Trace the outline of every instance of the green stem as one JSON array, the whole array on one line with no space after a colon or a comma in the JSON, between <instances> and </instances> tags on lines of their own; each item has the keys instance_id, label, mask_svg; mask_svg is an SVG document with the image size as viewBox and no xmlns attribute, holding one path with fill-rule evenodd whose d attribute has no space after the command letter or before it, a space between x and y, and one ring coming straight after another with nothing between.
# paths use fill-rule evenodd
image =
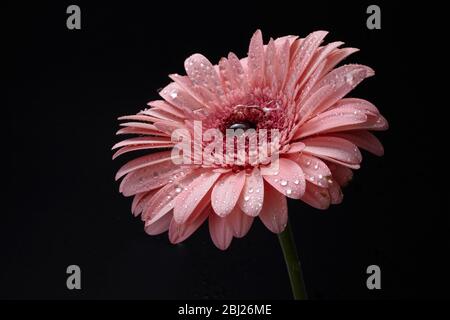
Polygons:
<instances>
[{"instance_id":1,"label":"green stem","mask_svg":"<svg viewBox=\"0 0 450 320\"><path fill-rule=\"evenodd\" d=\"M304 283L300 262L297 252L292 230L289 222L284 231L278 235L279 240L283 253L289 276L293 295L295 300L304 300L308 299L307 294Z\"/></svg>"}]
</instances>

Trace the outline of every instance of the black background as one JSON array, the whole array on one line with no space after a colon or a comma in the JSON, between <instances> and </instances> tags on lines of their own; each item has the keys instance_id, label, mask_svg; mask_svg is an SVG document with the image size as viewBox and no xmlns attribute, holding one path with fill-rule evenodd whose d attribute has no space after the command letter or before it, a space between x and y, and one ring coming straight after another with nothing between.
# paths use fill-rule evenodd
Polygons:
<instances>
[{"instance_id":1,"label":"black background","mask_svg":"<svg viewBox=\"0 0 450 320\"><path fill-rule=\"evenodd\" d=\"M289 209L309 293L313 299L448 298L449 212L446 162L440 138L445 138L441 111L444 107L430 90L438 80L428 75L427 70L439 70L445 62L434 53L442 49L432 38L443 29L431 29L425 17L435 21L434 13L443 10L435 6L425 10L423 4L379 4L382 12L382 30L367 30L366 25L368 3L305 1L248 2L171 3L80 3L82 29L70 31L66 27L68 1L33 5L17 2L2 12L8 26L3 51L7 53L7 104L2 108L6 133L2 154L7 157L1 231L0 299L194 299L215 298L238 299L291 299L289 283L276 235L268 232L258 220L245 238L235 240L226 252L214 248L205 225L183 244L171 246L165 234L154 237L145 235L140 219L133 218L130 212L131 199L120 196L114 174L127 158L112 161L110 148L116 141L117 116L136 113L149 101L158 98L157 90L169 83L168 73L183 73L183 59L196 52L202 53L214 63L231 50L241 57L246 56L249 39L256 29L262 29L265 40L289 34L305 35L319 28L330 31L326 41L341 40L362 50L345 61L367 64L376 70L376 76L365 81L351 95L372 101L390 122L390 130L379 135L387 153L381 158L364 153L363 167L356 172L352 184L344 190L344 202L323 212L294 201L289 201ZM82 290L69 291L66 287L66 267L73 263L82 268ZM382 273L382 290L369 291L366 287L366 267L372 264L380 265Z\"/></svg>"}]
</instances>

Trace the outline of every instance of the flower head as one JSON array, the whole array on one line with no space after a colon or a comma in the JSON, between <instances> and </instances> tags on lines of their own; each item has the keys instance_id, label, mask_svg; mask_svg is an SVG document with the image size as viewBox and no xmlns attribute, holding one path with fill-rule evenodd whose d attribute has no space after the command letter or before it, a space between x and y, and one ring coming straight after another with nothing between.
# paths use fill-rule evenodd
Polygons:
<instances>
[{"instance_id":1,"label":"flower head","mask_svg":"<svg viewBox=\"0 0 450 320\"><path fill-rule=\"evenodd\" d=\"M147 233L153 235L168 231L171 243L177 243L187 239L207 218L212 239L217 248L226 249L234 237L243 237L249 230L255 217L259 217L268 229L276 233L283 231L287 222L287 197L300 200L316 208L325 209L342 201L341 187L352 178L352 169L359 169L362 158L359 147L380 156L384 150L378 139L368 130L387 130L387 122L372 103L361 99L344 97L364 79L373 75L374 71L365 65L349 64L335 68L342 60L357 50L353 48L338 48L344 43L338 42L320 45L328 32L316 31L301 39L295 36L281 37L263 44L262 33L258 30L251 39L247 58L239 59L233 52L214 65L200 54L191 55L185 62L186 75L170 74L172 82L159 92L163 99L149 102L150 108L136 114L118 118L125 121L118 133L140 135L116 143L114 158L129 151L157 149L158 151L138 158L127 163L117 172L116 179L123 178L119 190L126 196L134 196L132 211L134 215L141 215ZM181 140L187 142L187 149L180 145Z\"/></svg>"}]
</instances>

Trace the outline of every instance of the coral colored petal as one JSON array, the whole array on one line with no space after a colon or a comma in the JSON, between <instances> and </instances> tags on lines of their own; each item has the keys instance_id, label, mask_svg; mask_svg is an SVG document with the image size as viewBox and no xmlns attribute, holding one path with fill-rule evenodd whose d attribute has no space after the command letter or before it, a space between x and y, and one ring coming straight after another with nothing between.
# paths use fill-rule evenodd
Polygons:
<instances>
[{"instance_id":1,"label":"coral colored petal","mask_svg":"<svg viewBox=\"0 0 450 320\"><path fill-rule=\"evenodd\" d=\"M343 194L341 189L338 183L334 182L331 178L330 181L332 182L328 184L328 189L330 197L330 200L331 204L338 204L342 202L343 198Z\"/></svg>"},{"instance_id":2,"label":"coral colored petal","mask_svg":"<svg viewBox=\"0 0 450 320\"><path fill-rule=\"evenodd\" d=\"M384 153L384 149L380 141L371 133L367 131L352 131L348 132L344 132L334 133L333 136L339 137L347 140L353 143L359 147L372 153L378 156L382 156Z\"/></svg>"},{"instance_id":3,"label":"coral colored petal","mask_svg":"<svg viewBox=\"0 0 450 320\"><path fill-rule=\"evenodd\" d=\"M155 194L160 190L156 189L151 191L145 192L135 195L132 204L131 210L134 216L137 216L142 213L145 209L147 205Z\"/></svg>"},{"instance_id":4,"label":"coral colored petal","mask_svg":"<svg viewBox=\"0 0 450 320\"><path fill-rule=\"evenodd\" d=\"M200 54L194 54L185 60L185 69L190 79L195 86L201 87L207 90L218 98L224 94L220 79L215 69L211 63L207 58Z\"/></svg>"},{"instance_id":5,"label":"coral colored petal","mask_svg":"<svg viewBox=\"0 0 450 320\"><path fill-rule=\"evenodd\" d=\"M244 213L237 205L233 210L227 217L228 220L231 226L233 231L233 235L238 238L244 237L248 232L253 222L254 218Z\"/></svg>"},{"instance_id":6,"label":"coral colored petal","mask_svg":"<svg viewBox=\"0 0 450 320\"><path fill-rule=\"evenodd\" d=\"M285 86L285 90L289 93L293 90L298 81L300 80L300 76L304 73L308 65L312 58L315 51L318 47L328 32L324 31L317 31L308 35L301 43L299 47L292 60L287 82Z\"/></svg>"},{"instance_id":7,"label":"coral colored petal","mask_svg":"<svg viewBox=\"0 0 450 320\"><path fill-rule=\"evenodd\" d=\"M155 145L162 144L173 144L170 138L171 137L134 137L136 138L132 138L124 140L116 144L112 147L113 150L121 147L133 145L138 145L151 144Z\"/></svg>"},{"instance_id":8,"label":"coral colored petal","mask_svg":"<svg viewBox=\"0 0 450 320\"><path fill-rule=\"evenodd\" d=\"M317 185L307 182L306 190L305 193L301 199L303 201L315 208L323 210L327 209L329 206L331 201L330 196L328 189L319 187Z\"/></svg>"},{"instance_id":9,"label":"coral colored petal","mask_svg":"<svg viewBox=\"0 0 450 320\"><path fill-rule=\"evenodd\" d=\"M210 190L221 174L213 172L203 172L194 180L186 186L187 190L183 192L175 199L174 210L174 219L177 223L181 223L185 222L196 208L199 203L203 198Z\"/></svg>"},{"instance_id":10,"label":"coral colored petal","mask_svg":"<svg viewBox=\"0 0 450 320\"><path fill-rule=\"evenodd\" d=\"M331 132L347 129L359 124L365 123L367 120L366 114L359 110L353 109L342 108L338 108L320 114L303 124L299 129L293 139L297 139L302 138L316 134L324 132Z\"/></svg>"},{"instance_id":11,"label":"coral colored petal","mask_svg":"<svg viewBox=\"0 0 450 320\"><path fill-rule=\"evenodd\" d=\"M343 162L351 164L358 164L361 162L362 158L361 154L358 148L352 143L347 140L340 138L328 136L320 136L318 137L313 137L302 140L302 141L306 146L304 150L305 153L308 153L324 159L334 159Z\"/></svg>"},{"instance_id":12,"label":"coral colored petal","mask_svg":"<svg viewBox=\"0 0 450 320\"><path fill-rule=\"evenodd\" d=\"M265 187L265 195L263 207L259 215L259 217L265 226L271 231L275 233L281 233L285 228L287 224L288 218L288 212L287 201L286 197L268 184L266 182Z\"/></svg>"},{"instance_id":13,"label":"coral colored petal","mask_svg":"<svg viewBox=\"0 0 450 320\"><path fill-rule=\"evenodd\" d=\"M240 195L245 182L245 171L241 171L238 173L229 173L222 176L220 178L214 186L212 192L212 199L211 197L212 206L216 214L223 217L229 214L233 209L235 207Z\"/></svg>"},{"instance_id":14,"label":"coral colored petal","mask_svg":"<svg viewBox=\"0 0 450 320\"><path fill-rule=\"evenodd\" d=\"M112 158L115 159L121 155L129 152L141 150L160 149L171 148L173 147L173 143L169 143L171 144L153 144L135 145L123 147L118 150L114 153Z\"/></svg>"},{"instance_id":15,"label":"coral colored petal","mask_svg":"<svg viewBox=\"0 0 450 320\"><path fill-rule=\"evenodd\" d=\"M333 179L334 180L341 186L346 186L353 176L353 171L348 168L344 166L333 163L329 163L327 164L331 171Z\"/></svg>"},{"instance_id":16,"label":"coral colored petal","mask_svg":"<svg viewBox=\"0 0 450 320\"><path fill-rule=\"evenodd\" d=\"M127 174L120 184L119 191L123 193L126 196L130 196L139 193L152 190L168 184L171 176L183 170L180 166L175 164L171 161L165 161L149 166L141 168Z\"/></svg>"},{"instance_id":17,"label":"coral colored petal","mask_svg":"<svg viewBox=\"0 0 450 320\"><path fill-rule=\"evenodd\" d=\"M157 220L151 221L153 222L147 221L145 224L145 232L150 235L157 235L167 231L169 228L172 218L172 214L171 212L164 215Z\"/></svg>"},{"instance_id":18,"label":"coral colored petal","mask_svg":"<svg viewBox=\"0 0 450 320\"><path fill-rule=\"evenodd\" d=\"M242 190L241 195L238 201L238 204L241 210L246 214L252 217L257 216L259 213L261 211L264 199L264 181L260 171L258 168L254 168L250 174L246 176L245 183Z\"/></svg>"},{"instance_id":19,"label":"coral colored petal","mask_svg":"<svg viewBox=\"0 0 450 320\"><path fill-rule=\"evenodd\" d=\"M140 157L130 161L120 168L117 173L115 179L117 180L126 174L132 171L145 167L158 164L162 162L171 161L172 159L171 151L163 151L165 152L160 152Z\"/></svg>"},{"instance_id":20,"label":"coral colored petal","mask_svg":"<svg viewBox=\"0 0 450 320\"><path fill-rule=\"evenodd\" d=\"M257 30L252 37L250 42L248 54L248 73L249 81L253 86L257 87L263 85L264 75L264 51L262 35L261 31Z\"/></svg>"},{"instance_id":21,"label":"coral colored petal","mask_svg":"<svg viewBox=\"0 0 450 320\"><path fill-rule=\"evenodd\" d=\"M303 194L305 190L305 179L303 171L299 165L293 161L285 158L280 158L278 171L273 174L268 174L264 171L262 171L263 176L265 180L281 193L288 197L295 199L299 199Z\"/></svg>"},{"instance_id":22,"label":"coral colored petal","mask_svg":"<svg viewBox=\"0 0 450 320\"><path fill-rule=\"evenodd\" d=\"M306 147L304 143L302 142L293 142L292 144L291 142L288 151L285 153L297 153L303 151L304 148Z\"/></svg>"},{"instance_id":23,"label":"coral colored petal","mask_svg":"<svg viewBox=\"0 0 450 320\"><path fill-rule=\"evenodd\" d=\"M325 66L324 67L322 71L321 76L323 76L327 74L338 64L347 57L352 54L359 51L359 49L355 48L343 48L341 49L336 49L327 57Z\"/></svg>"},{"instance_id":24,"label":"coral colored petal","mask_svg":"<svg viewBox=\"0 0 450 320\"><path fill-rule=\"evenodd\" d=\"M198 212L197 212L186 222L181 224L176 222L174 218L171 220L169 228L169 238L170 242L174 244L179 243L183 241L192 235L203 223L207 219L209 215L214 214L211 207L209 206Z\"/></svg>"},{"instance_id":25,"label":"coral colored petal","mask_svg":"<svg viewBox=\"0 0 450 320\"><path fill-rule=\"evenodd\" d=\"M331 172L328 167L324 162L317 158L313 156L306 154L302 153L295 158L290 158L300 165L305 175L305 179L309 182L317 185L321 187L326 187L328 184L328 180L331 175Z\"/></svg>"},{"instance_id":26,"label":"coral colored petal","mask_svg":"<svg viewBox=\"0 0 450 320\"><path fill-rule=\"evenodd\" d=\"M212 240L216 247L222 250L226 250L229 246L233 238L233 230L232 226L229 221L228 217L221 217L213 213L209 215L209 229Z\"/></svg>"},{"instance_id":27,"label":"coral colored petal","mask_svg":"<svg viewBox=\"0 0 450 320\"><path fill-rule=\"evenodd\" d=\"M334 89L327 98L315 111L317 114L326 110L352 90L362 81L366 78L374 75L374 71L370 68L363 65L352 64L350 65L345 65L333 70L314 86L318 89L324 86L330 86Z\"/></svg>"}]
</instances>

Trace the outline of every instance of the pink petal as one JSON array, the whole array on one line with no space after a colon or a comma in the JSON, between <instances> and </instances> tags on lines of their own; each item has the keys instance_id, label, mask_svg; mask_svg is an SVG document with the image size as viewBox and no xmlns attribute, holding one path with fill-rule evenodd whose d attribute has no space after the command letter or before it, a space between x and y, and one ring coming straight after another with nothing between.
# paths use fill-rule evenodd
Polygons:
<instances>
[{"instance_id":1,"label":"pink petal","mask_svg":"<svg viewBox=\"0 0 450 320\"><path fill-rule=\"evenodd\" d=\"M313 207L319 209L324 210L328 208L330 204L331 201L329 193L327 189L319 187L314 184L307 182L306 190L305 193L301 199L303 201Z\"/></svg>"},{"instance_id":2,"label":"pink petal","mask_svg":"<svg viewBox=\"0 0 450 320\"><path fill-rule=\"evenodd\" d=\"M211 93L217 97L223 96L224 94L220 79L212 64L207 58L200 54L194 54L185 60L185 69L190 79L195 86L201 87L207 89Z\"/></svg>"},{"instance_id":3,"label":"pink petal","mask_svg":"<svg viewBox=\"0 0 450 320\"><path fill-rule=\"evenodd\" d=\"M148 105L152 107L156 110L162 110L178 118L182 119L185 117L185 113L178 108L171 104L163 100L155 100L147 103L147 105ZM178 97L178 92L175 93L177 93L176 97ZM173 92L171 96L174 96Z\"/></svg>"},{"instance_id":4,"label":"pink petal","mask_svg":"<svg viewBox=\"0 0 450 320\"><path fill-rule=\"evenodd\" d=\"M230 77L234 80L235 84L235 89L239 89L243 91L243 92L247 92L248 90L248 84L245 76L245 72L241 63L237 56L233 53L229 53L228 57L228 61L230 66Z\"/></svg>"},{"instance_id":5,"label":"pink petal","mask_svg":"<svg viewBox=\"0 0 450 320\"><path fill-rule=\"evenodd\" d=\"M296 161L300 165L304 173L306 181L317 185L325 188L328 184L328 180L331 175L331 172L328 167L324 162L313 156L303 153L295 157L297 158L292 160Z\"/></svg>"},{"instance_id":6,"label":"pink petal","mask_svg":"<svg viewBox=\"0 0 450 320\"><path fill-rule=\"evenodd\" d=\"M324 47L321 47L317 52L312 59L312 60L305 73L302 74L301 79L298 86L302 87L317 68L326 58L333 51L338 47L345 43L339 41L337 42L333 42L328 44Z\"/></svg>"},{"instance_id":7,"label":"pink petal","mask_svg":"<svg viewBox=\"0 0 450 320\"><path fill-rule=\"evenodd\" d=\"M343 194L341 189L338 183L333 181L334 180L330 179L331 183L328 184L328 189L330 197L330 200L331 204L338 204L342 202L343 198Z\"/></svg>"},{"instance_id":8,"label":"pink petal","mask_svg":"<svg viewBox=\"0 0 450 320\"><path fill-rule=\"evenodd\" d=\"M167 102L176 107L181 111L186 114L190 114L194 110L201 108L203 105L188 92L183 89L178 83L172 82L163 89L159 93Z\"/></svg>"},{"instance_id":9,"label":"pink petal","mask_svg":"<svg viewBox=\"0 0 450 320\"><path fill-rule=\"evenodd\" d=\"M142 145L146 144L155 145L173 144L170 138L166 137L137 137L133 138L130 138L122 141L116 144L112 147L113 150L121 147L135 145Z\"/></svg>"},{"instance_id":10,"label":"pink petal","mask_svg":"<svg viewBox=\"0 0 450 320\"><path fill-rule=\"evenodd\" d=\"M212 172L202 172L198 177L186 186L187 190L186 192L182 192L175 200L174 215L174 220L178 223L182 223L186 221L196 208L199 203L205 196L210 190L214 184L221 174Z\"/></svg>"},{"instance_id":11,"label":"pink petal","mask_svg":"<svg viewBox=\"0 0 450 320\"><path fill-rule=\"evenodd\" d=\"M316 50L328 32L324 31L317 31L310 34L303 40L298 48L297 52L294 53L294 56L291 62L291 66L286 84L285 89L288 93L292 91L299 80L301 75L304 73Z\"/></svg>"},{"instance_id":12,"label":"pink petal","mask_svg":"<svg viewBox=\"0 0 450 320\"><path fill-rule=\"evenodd\" d=\"M117 135L124 134L129 134L142 135L151 136L149 135L156 136L167 136L167 134L159 131L159 130L142 129L135 127L124 127L126 128L119 129L116 133Z\"/></svg>"},{"instance_id":13,"label":"pink petal","mask_svg":"<svg viewBox=\"0 0 450 320\"><path fill-rule=\"evenodd\" d=\"M334 133L333 136L339 137L347 140L353 143L359 147L372 153L378 156L382 156L384 153L384 149L380 141L371 133L367 131L353 131L349 132L344 132Z\"/></svg>"},{"instance_id":14,"label":"pink petal","mask_svg":"<svg viewBox=\"0 0 450 320\"><path fill-rule=\"evenodd\" d=\"M116 159L119 156L126 153L139 150L158 149L167 148L171 148L173 147L173 143L167 144L161 144L157 143L159 144L150 144L138 145L134 145L123 147L116 151L113 155L112 159Z\"/></svg>"},{"instance_id":15,"label":"pink petal","mask_svg":"<svg viewBox=\"0 0 450 320\"><path fill-rule=\"evenodd\" d=\"M332 132L336 131L343 130L342 128L350 128L355 125L361 124L366 122L367 118L366 114L357 109L345 108L337 108L320 114L303 124L298 130L296 134L292 139L297 139L313 135L318 133L325 132Z\"/></svg>"},{"instance_id":16,"label":"pink petal","mask_svg":"<svg viewBox=\"0 0 450 320\"><path fill-rule=\"evenodd\" d=\"M276 53L276 49L273 38L272 40L271 38L267 46L265 54L265 74L264 78L265 82L265 85L271 88L272 88L272 90L276 91L278 87L278 83L276 80L275 71L277 66L276 57L277 59Z\"/></svg>"},{"instance_id":17,"label":"pink petal","mask_svg":"<svg viewBox=\"0 0 450 320\"><path fill-rule=\"evenodd\" d=\"M306 145L304 152L308 153L324 159L333 161L334 160L352 165L357 165L361 162L362 158L361 154L358 148L352 143L347 140L341 138L326 136L320 136L318 137L313 137L307 138L301 141Z\"/></svg>"},{"instance_id":18,"label":"pink petal","mask_svg":"<svg viewBox=\"0 0 450 320\"><path fill-rule=\"evenodd\" d=\"M259 213L261 211L264 199L264 181L258 168L254 168L250 174L246 176L245 183L242 190L241 195L238 201L238 204L241 210L246 214L252 217L257 216Z\"/></svg>"},{"instance_id":19,"label":"pink petal","mask_svg":"<svg viewBox=\"0 0 450 320\"><path fill-rule=\"evenodd\" d=\"M214 186L211 199L213 208L216 214L223 217L229 214L233 209L235 207L240 195L245 182L245 171L241 171L236 174L232 172L221 176L220 178Z\"/></svg>"},{"instance_id":20,"label":"pink petal","mask_svg":"<svg viewBox=\"0 0 450 320\"><path fill-rule=\"evenodd\" d=\"M119 191L123 193L126 196L130 196L139 193L152 190L158 188L167 184L171 176L182 171L179 165L174 164L172 161L165 161L154 165L141 168L127 174L120 184Z\"/></svg>"},{"instance_id":21,"label":"pink petal","mask_svg":"<svg viewBox=\"0 0 450 320\"><path fill-rule=\"evenodd\" d=\"M253 86L258 87L262 85L264 80L264 51L262 35L261 31L257 30L252 37L250 42L248 54L248 71L249 81Z\"/></svg>"},{"instance_id":22,"label":"pink petal","mask_svg":"<svg viewBox=\"0 0 450 320\"><path fill-rule=\"evenodd\" d=\"M277 63L275 75L277 79L278 86L276 87L280 88L283 84L284 83L287 76L289 67L290 49L290 44L288 38L281 43L280 41L280 45L277 49ZM274 41L276 46L277 41L278 39Z\"/></svg>"},{"instance_id":23,"label":"pink petal","mask_svg":"<svg viewBox=\"0 0 450 320\"><path fill-rule=\"evenodd\" d=\"M116 180L120 179L121 177L130 172L144 167L153 165L168 161L172 161L171 151L165 151L163 152L159 152L140 157L130 161L120 168L117 173L115 177Z\"/></svg>"},{"instance_id":24,"label":"pink petal","mask_svg":"<svg viewBox=\"0 0 450 320\"><path fill-rule=\"evenodd\" d=\"M321 76L323 76L327 74L338 64L347 57L352 54L360 50L356 48L343 48L341 49L336 49L327 57L326 62L326 63L323 70L322 71Z\"/></svg>"},{"instance_id":25,"label":"pink petal","mask_svg":"<svg viewBox=\"0 0 450 320\"><path fill-rule=\"evenodd\" d=\"M226 250L229 246L233 238L233 229L231 225L228 220L228 217L221 217L213 213L209 215L209 229L212 240L216 247L222 250Z\"/></svg>"},{"instance_id":26,"label":"pink petal","mask_svg":"<svg viewBox=\"0 0 450 320\"><path fill-rule=\"evenodd\" d=\"M288 154L293 153L297 153L303 151L304 148L306 147L304 143L302 142L293 142L292 144L291 142L289 148L287 152Z\"/></svg>"},{"instance_id":27,"label":"pink petal","mask_svg":"<svg viewBox=\"0 0 450 320\"><path fill-rule=\"evenodd\" d=\"M244 237L248 232L253 222L254 218L246 214L237 206L233 209L233 210L227 217L228 221L231 226L233 231L233 235L238 238Z\"/></svg>"},{"instance_id":28,"label":"pink petal","mask_svg":"<svg viewBox=\"0 0 450 320\"><path fill-rule=\"evenodd\" d=\"M157 220L147 221L145 224L145 232L150 235L157 235L167 231L169 228L172 218L172 214L171 212L169 213L164 215Z\"/></svg>"},{"instance_id":29,"label":"pink petal","mask_svg":"<svg viewBox=\"0 0 450 320\"><path fill-rule=\"evenodd\" d=\"M142 213L147 204L157 192L160 189L156 189L148 192L145 192L135 195L132 204L131 210L134 216L137 216Z\"/></svg>"},{"instance_id":30,"label":"pink petal","mask_svg":"<svg viewBox=\"0 0 450 320\"><path fill-rule=\"evenodd\" d=\"M174 244L179 243L183 241L192 235L203 223L207 219L209 215L213 215L214 214L210 205L201 210L197 210L185 223L177 223L173 218L169 227L169 238L170 242Z\"/></svg>"},{"instance_id":31,"label":"pink petal","mask_svg":"<svg viewBox=\"0 0 450 320\"><path fill-rule=\"evenodd\" d=\"M285 228L287 224L288 218L288 213L287 200L285 196L273 188L269 184L265 184L265 193L264 204L259 216L264 225L271 231L275 233L281 233Z\"/></svg>"},{"instance_id":32,"label":"pink petal","mask_svg":"<svg viewBox=\"0 0 450 320\"><path fill-rule=\"evenodd\" d=\"M316 113L320 113L326 110L352 90L363 80L366 78L374 75L374 71L370 68L362 65L353 64L351 65L345 65L333 70L318 82L315 86L318 89L324 86L332 86L333 90L331 94L327 98L315 111Z\"/></svg>"},{"instance_id":33,"label":"pink petal","mask_svg":"<svg viewBox=\"0 0 450 320\"><path fill-rule=\"evenodd\" d=\"M263 170L262 172L264 179L272 185L276 189L281 193L286 196L294 199L299 199L303 194L305 190L305 179L304 174L300 166L293 161L285 158L280 158L279 163L278 174L268 174Z\"/></svg>"},{"instance_id":34,"label":"pink petal","mask_svg":"<svg viewBox=\"0 0 450 320\"><path fill-rule=\"evenodd\" d=\"M353 171L348 168L344 166L333 163L328 163L328 167L330 168L332 174L333 180L334 180L341 186L346 186L353 176Z\"/></svg>"}]
</instances>

